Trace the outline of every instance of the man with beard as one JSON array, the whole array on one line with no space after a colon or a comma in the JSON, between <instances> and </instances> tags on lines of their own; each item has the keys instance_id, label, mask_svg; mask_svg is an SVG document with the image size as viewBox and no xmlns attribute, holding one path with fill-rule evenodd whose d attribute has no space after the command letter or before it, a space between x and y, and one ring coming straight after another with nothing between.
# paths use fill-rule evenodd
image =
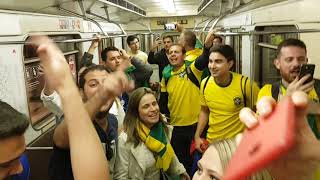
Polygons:
<instances>
[{"instance_id":1,"label":"man with beard","mask_svg":"<svg viewBox=\"0 0 320 180\"><path fill-rule=\"evenodd\" d=\"M113 98L107 102L104 102L102 106L94 109L96 101L99 101L99 89L103 83L105 78L109 74L109 70L103 65L94 65L85 69L79 78L79 89L86 107L97 133L104 148L107 159L109 162L110 177L112 177L114 163L116 151L118 123L114 115L108 113L110 107L113 102ZM60 124L58 124L54 131L53 139L54 145L53 153L49 165L49 175L50 179L61 180L65 180L74 179L72 171L67 127L66 123L63 119ZM42 99L50 110L60 117L63 115L61 104L59 105L60 97L53 89L46 84L41 96Z\"/></svg>"},{"instance_id":2,"label":"man with beard","mask_svg":"<svg viewBox=\"0 0 320 180\"><path fill-rule=\"evenodd\" d=\"M286 39L278 45L277 52L277 57L274 61L275 66L279 71L281 75L282 81L271 84L267 84L263 86L258 95L258 101L264 96L269 96L273 97L276 101L280 101L284 96L291 95L295 91L302 91L308 94L309 99L319 104L319 86L319 80L315 79L311 82L305 83L310 75L307 75L299 79L300 68L303 64L307 64L308 60L307 55L307 51L305 43L300 40L296 39ZM308 122L310 127L317 138L320 139L320 131L319 133L320 125L319 118L313 114L308 114ZM318 175L320 175L320 171L318 171Z\"/></svg>"},{"instance_id":3,"label":"man with beard","mask_svg":"<svg viewBox=\"0 0 320 180\"><path fill-rule=\"evenodd\" d=\"M286 39L278 45L277 52L277 57L274 61L275 66L279 70L282 80L273 84L267 84L263 86L258 95L258 101L264 96L272 96L277 102L286 95L291 95L295 91L302 91L307 93L310 99L315 102L319 102L318 92L314 85L318 80L314 79L314 80L305 84L310 75L307 75L299 79L300 67L308 62L306 46L301 40L295 39ZM320 138L318 132L315 132L318 138Z\"/></svg>"}]
</instances>

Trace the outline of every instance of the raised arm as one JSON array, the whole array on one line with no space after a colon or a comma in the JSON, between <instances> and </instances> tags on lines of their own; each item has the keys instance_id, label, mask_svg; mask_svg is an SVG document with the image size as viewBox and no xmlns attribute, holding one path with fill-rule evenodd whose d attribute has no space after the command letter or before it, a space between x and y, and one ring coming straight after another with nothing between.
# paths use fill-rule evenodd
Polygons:
<instances>
[{"instance_id":1,"label":"raised arm","mask_svg":"<svg viewBox=\"0 0 320 180\"><path fill-rule=\"evenodd\" d=\"M197 58L195 62L195 67L199 70L201 71L208 67L208 66L210 51L211 46L212 48L213 42L215 35L214 36L215 31L210 31L206 37L205 41L202 55Z\"/></svg>"},{"instance_id":2,"label":"raised arm","mask_svg":"<svg viewBox=\"0 0 320 180\"><path fill-rule=\"evenodd\" d=\"M108 163L104 154L100 141L82 101L80 94L74 82L65 59L61 51L46 37L33 37L32 42L39 47L37 51L43 65L46 77L50 86L54 88L59 94L61 96L67 129L68 129L70 146L72 168L75 179L109 179L108 168ZM112 90L114 91L109 91L112 96L117 95L123 91L123 89L129 88L128 82L124 74L116 74L121 76L120 77L112 76L113 83Z\"/></svg>"},{"instance_id":3,"label":"raised arm","mask_svg":"<svg viewBox=\"0 0 320 180\"><path fill-rule=\"evenodd\" d=\"M133 57L131 61L134 66L135 66L136 70L133 72L137 82L143 82L149 80L153 72L152 66L150 64L146 64L139 60L134 57Z\"/></svg>"},{"instance_id":4,"label":"raised arm","mask_svg":"<svg viewBox=\"0 0 320 180\"><path fill-rule=\"evenodd\" d=\"M153 64L158 64L160 63L159 54L159 53L154 54L156 53L155 52L160 45L161 45L162 41L161 39L157 39L154 43L148 55L148 63Z\"/></svg>"},{"instance_id":5,"label":"raised arm","mask_svg":"<svg viewBox=\"0 0 320 180\"><path fill-rule=\"evenodd\" d=\"M144 82L150 79L151 76L153 72L152 66L150 64L146 63L146 64L144 63L140 60L134 57L130 57L126 52L126 51L121 49L120 51L125 62L126 61L130 61L130 62L136 69L132 72L134 75L136 81L139 82Z\"/></svg>"},{"instance_id":6,"label":"raised arm","mask_svg":"<svg viewBox=\"0 0 320 180\"><path fill-rule=\"evenodd\" d=\"M93 40L88 50L88 52L85 52L81 59L80 64L80 68L84 66L88 67L89 66L93 65L92 58L93 60L93 55L95 50L98 46L100 41L101 41L101 38L98 36L94 36L94 38L97 38Z\"/></svg>"}]
</instances>

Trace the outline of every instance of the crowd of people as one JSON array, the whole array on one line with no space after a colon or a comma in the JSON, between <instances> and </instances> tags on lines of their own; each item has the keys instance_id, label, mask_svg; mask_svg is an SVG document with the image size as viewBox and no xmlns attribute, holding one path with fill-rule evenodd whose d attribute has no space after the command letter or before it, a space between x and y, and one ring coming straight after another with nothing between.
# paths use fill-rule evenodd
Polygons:
<instances>
[{"instance_id":1,"label":"crowd of people","mask_svg":"<svg viewBox=\"0 0 320 180\"><path fill-rule=\"evenodd\" d=\"M242 75L231 71L235 65L235 53L231 46L224 44L223 38L210 31L202 44L194 33L178 25L177 30L182 33L176 43L172 36L164 36L154 42L148 54L140 50L139 38L135 36L127 36L127 43L130 50L126 51L112 46L103 49L100 54L101 64L92 64L93 53L100 43L100 38L93 40L91 46L81 59L77 82L73 78L63 54L48 37L35 36L30 41L37 49L46 82L41 94L41 98L44 104L56 117L56 125L53 135L53 151L49 165L49 177L56 180L87 179L181 179L188 180L221 179L227 166L241 139L241 133L247 128L252 128L258 124L257 116L267 116L272 113L276 103L290 95L297 109L295 116L297 120L295 145L290 152L249 178L261 180L281 179L313 179L320 168L320 131L319 115L309 113L311 101L319 103L318 80L305 83L310 75L299 78L300 67L308 62L306 45L299 39L286 39L278 45L277 56L273 63L279 71L282 79L274 84L266 84L260 89L257 83ZM26 148L24 134L29 125L28 118L4 102L0 101L0 179L28 179L29 170L24 152ZM158 64L160 82L149 82L153 72L150 64ZM153 83L160 83L160 99L154 90ZM195 150L200 155L199 160L194 159ZM163 43L163 49L156 51ZM192 145L194 150L191 154ZM195 163L197 168L193 169Z\"/></svg>"}]
</instances>

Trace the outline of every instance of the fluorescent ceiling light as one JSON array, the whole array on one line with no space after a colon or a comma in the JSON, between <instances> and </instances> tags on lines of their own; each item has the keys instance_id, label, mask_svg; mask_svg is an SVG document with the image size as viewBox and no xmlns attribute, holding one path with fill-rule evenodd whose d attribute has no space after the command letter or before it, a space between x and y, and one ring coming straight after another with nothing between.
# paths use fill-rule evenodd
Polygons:
<instances>
[{"instance_id":1,"label":"fluorescent ceiling light","mask_svg":"<svg viewBox=\"0 0 320 180\"><path fill-rule=\"evenodd\" d=\"M176 12L175 3L174 5L174 0L162 0L160 1L162 5L165 9L166 9L168 13L174 13Z\"/></svg>"}]
</instances>

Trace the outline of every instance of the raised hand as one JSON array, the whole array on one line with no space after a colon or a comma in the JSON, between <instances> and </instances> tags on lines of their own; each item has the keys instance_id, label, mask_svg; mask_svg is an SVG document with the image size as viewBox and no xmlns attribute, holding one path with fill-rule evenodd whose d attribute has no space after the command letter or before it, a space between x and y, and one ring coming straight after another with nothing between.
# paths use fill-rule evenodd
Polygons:
<instances>
[{"instance_id":1,"label":"raised hand","mask_svg":"<svg viewBox=\"0 0 320 180\"><path fill-rule=\"evenodd\" d=\"M37 47L37 53L40 58L41 62L40 62L42 67L45 74L45 77L50 86L51 87L58 91L58 92L62 90L65 85L71 83L69 82L74 83L73 80L69 67L65 58L62 52L61 51L48 37L44 36L35 36L30 39L30 43Z\"/></svg>"},{"instance_id":2,"label":"raised hand","mask_svg":"<svg viewBox=\"0 0 320 180\"><path fill-rule=\"evenodd\" d=\"M155 51L162 43L162 40L159 38L157 38L155 42L154 42L152 47L151 50L151 51Z\"/></svg>"},{"instance_id":3,"label":"raised hand","mask_svg":"<svg viewBox=\"0 0 320 180\"><path fill-rule=\"evenodd\" d=\"M291 95L293 92L298 91L302 91L306 93L310 92L313 89L314 85L314 81L309 82L305 84L305 82L310 76L310 74L307 74L307 75L303 77L300 80L299 77L296 77L294 81L293 81L288 85L286 93L287 95Z\"/></svg>"},{"instance_id":4,"label":"raised hand","mask_svg":"<svg viewBox=\"0 0 320 180\"><path fill-rule=\"evenodd\" d=\"M88 53L93 54L94 51L98 46L101 40L101 39L100 35L96 34L92 37L96 39L92 40L92 42L89 48Z\"/></svg>"},{"instance_id":5,"label":"raised hand","mask_svg":"<svg viewBox=\"0 0 320 180\"><path fill-rule=\"evenodd\" d=\"M215 33L218 31L215 30L210 30L205 39L204 46L208 49L213 45L213 41L215 37Z\"/></svg>"},{"instance_id":6,"label":"raised hand","mask_svg":"<svg viewBox=\"0 0 320 180\"><path fill-rule=\"evenodd\" d=\"M134 87L134 82L128 79L127 75L122 71L115 71L117 72L110 73L103 81L103 83L99 88L98 92L97 92L101 98L106 100L111 99L113 100L113 97L119 97L123 92L127 92L131 91Z\"/></svg>"},{"instance_id":7,"label":"raised hand","mask_svg":"<svg viewBox=\"0 0 320 180\"><path fill-rule=\"evenodd\" d=\"M119 49L120 54L123 60L118 69L119 70L125 71L128 67L132 66L131 61L132 57L129 55L127 53L124 49Z\"/></svg>"},{"instance_id":8,"label":"raised hand","mask_svg":"<svg viewBox=\"0 0 320 180\"><path fill-rule=\"evenodd\" d=\"M308 97L306 93L300 91L292 93L292 99L297 109L295 114L297 122L296 129L295 138L296 142L292 150L287 154L278 160L273 162L270 166L269 170L272 176L276 179L286 179L290 176L290 179L311 179L317 168L320 167L320 160L319 156L320 148L320 143L315 136L312 131L308 124L306 117L308 112L308 108L312 103L308 102ZM270 97L263 97L257 104L257 110L260 116L267 116L272 112L274 107L276 103L274 99ZM258 124L257 116L252 111L245 107L240 113L240 120L246 124L250 128Z\"/></svg>"}]
</instances>

